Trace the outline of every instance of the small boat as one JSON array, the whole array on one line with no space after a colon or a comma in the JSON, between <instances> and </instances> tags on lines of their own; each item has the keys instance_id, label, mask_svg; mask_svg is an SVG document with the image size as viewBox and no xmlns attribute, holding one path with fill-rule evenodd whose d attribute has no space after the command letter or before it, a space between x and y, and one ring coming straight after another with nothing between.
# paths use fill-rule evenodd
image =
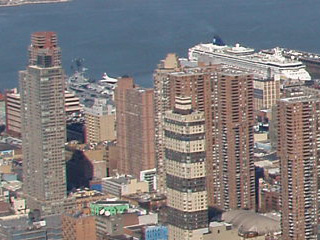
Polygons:
<instances>
[{"instance_id":1,"label":"small boat","mask_svg":"<svg viewBox=\"0 0 320 240\"><path fill-rule=\"evenodd\" d=\"M105 74L104 72L102 79L98 82L102 83L106 83L113 84L117 83L117 79L109 77L106 72Z\"/></svg>"}]
</instances>

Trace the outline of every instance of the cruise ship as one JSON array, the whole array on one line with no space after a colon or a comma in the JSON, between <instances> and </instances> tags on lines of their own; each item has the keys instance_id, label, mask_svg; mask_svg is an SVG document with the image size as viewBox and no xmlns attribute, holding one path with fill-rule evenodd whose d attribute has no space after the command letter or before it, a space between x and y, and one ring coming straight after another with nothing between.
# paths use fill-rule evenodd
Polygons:
<instances>
[{"instance_id":1,"label":"cruise ship","mask_svg":"<svg viewBox=\"0 0 320 240\"><path fill-rule=\"evenodd\" d=\"M261 51L257 52L252 48L243 47L238 44L231 46L224 45L222 41L219 41L219 45L214 39L213 43L199 44L189 49L188 55L190 61L201 61L206 63L219 64L225 64L247 69L257 75L262 76L265 78L275 77L276 76L283 80L302 80L307 81L311 80L311 75L307 72L306 67L301 61L285 58L282 53L281 49L275 48L273 54L268 54Z\"/></svg>"}]
</instances>

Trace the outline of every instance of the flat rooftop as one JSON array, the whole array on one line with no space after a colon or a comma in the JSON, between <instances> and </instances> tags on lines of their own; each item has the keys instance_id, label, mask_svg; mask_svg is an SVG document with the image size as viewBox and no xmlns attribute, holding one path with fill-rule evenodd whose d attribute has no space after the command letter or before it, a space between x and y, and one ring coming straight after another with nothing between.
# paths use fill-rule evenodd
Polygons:
<instances>
[{"instance_id":1,"label":"flat rooftop","mask_svg":"<svg viewBox=\"0 0 320 240\"><path fill-rule=\"evenodd\" d=\"M6 143L0 143L0 151L5 151L18 149L18 148L17 146Z\"/></svg>"}]
</instances>

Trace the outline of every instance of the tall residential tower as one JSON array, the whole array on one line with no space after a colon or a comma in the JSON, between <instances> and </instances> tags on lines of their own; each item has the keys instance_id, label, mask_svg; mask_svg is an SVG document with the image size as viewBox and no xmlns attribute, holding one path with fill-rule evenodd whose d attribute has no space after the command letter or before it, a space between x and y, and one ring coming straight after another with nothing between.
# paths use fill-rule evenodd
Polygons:
<instances>
[{"instance_id":1,"label":"tall residential tower","mask_svg":"<svg viewBox=\"0 0 320 240\"><path fill-rule=\"evenodd\" d=\"M154 93L153 89L147 89L136 86L132 78L126 77L118 79L117 86L115 90L116 120L117 144L120 153L119 164L119 171L124 174L132 175L139 179L140 176L140 172L144 170L149 170L155 168L154 137Z\"/></svg>"},{"instance_id":2,"label":"tall residential tower","mask_svg":"<svg viewBox=\"0 0 320 240\"><path fill-rule=\"evenodd\" d=\"M219 65L207 66L184 61L169 56L159 66L154 75L155 83L156 121L156 148L159 179L165 183L165 177L162 173L167 168L164 160L164 112L174 108L174 97L179 96L190 96L193 109L204 112L206 134L206 169L208 200L208 205L218 207L225 210L238 208L255 209L255 171L253 161L253 126L254 122L253 115L253 75L242 70ZM177 64L172 59L176 59Z\"/></svg>"},{"instance_id":3,"label":"tall residential tower","mask_svg":"<svg viewBox=\"0 0 320 240\"><path fill-rule=\"evenodd\" d=\"M278 154L280 158L281 186L281 211L282 215L281 220L282 236L284 240L307 240L317 239L319 211L319 190L320 150L320 103L319 98L310 95L281 99L278 103Z\"/></svg>"},{"instance_id":4,"label":"tall residential tower","mask_svg":"<svg viewBox=\"0 0 320 240\"><path fill-rule=\"evenodd\" d=\"M206 156L205 135L205 121L203 112L193 111L190 97L177 97L175 107L173 111L167 111L164 120L164 134L166 173L167 196L169 234L169 240L201 240L203 233L207 232L208 222L207 200L206 181L206 164L205 160Z\"/></svg>"},{"instance_id":5,"label":"tall residential tower","mask_svg":"<svg viewBox=\"0 0 320 240\"><path fill-rule=\"evenodd\" d=\"M23 166L24 183L23 187L24 193L27 200L28 207L32 209L38 209L47 214L57 213L62 211L66 197L66 181L65 150L66 130L64 100L64 72L61 66L61 52L60 48L57 44L57 37L55 33L51 32L36 32L32 36L31 44L29 48L29 64L26 70L20 72L21 107L22 141L23 157L24 155Z\"/></svg>"}]
</instances>

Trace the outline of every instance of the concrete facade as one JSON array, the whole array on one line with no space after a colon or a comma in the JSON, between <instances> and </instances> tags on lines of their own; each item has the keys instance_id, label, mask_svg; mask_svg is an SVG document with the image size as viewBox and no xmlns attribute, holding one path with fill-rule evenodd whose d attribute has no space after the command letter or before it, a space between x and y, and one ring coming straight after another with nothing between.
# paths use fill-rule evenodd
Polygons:
<instances>
[{"instance_id":1,"label":"concrete facade","mask_svg":"<svg viewBox=\"0 0 320 240\"><path fill-rule=\"evenodd\" d=\"M168 218L169 240L177 239L182 240L202 239L202 233L205 232L208 224L207 207L207 193L205 187L206 176L205 159L205 137L204 114L200 112L196 112L192 110L191 97L177 97L174 111L167 111L164 119L165 153L167 201L168 213Z\"/></svg>"},{"instance_id":2,"label":"concrete facade","mask_svg":"<svg viewBox=\"0 0 320 240\"><path fill-rule=\"evenodd\" d=\"M24 193L27 200L27 204L30 209L38 209L47 214L59 213L65 210L66 198L66 178L65 155L66 127L64 101L64 72L61 66L61 56L60 49L57 44L57 37L55 33L49 32L40 32L32 34L32 42L29 48L29 65L25 71L20 71L21 109L22 136L23 164L24 186L23 187Z\"/></svg>"},{"instance_id":3,"label":"concrete facade","mask_svg":"<svg viewBox=\"0 0 320 240\"><path fill-rule=\"evenodd\" d=\"M114 110L112 106L107 104L107 100L103 99L97 99L94 104L91 108L85 108L85 116L86 138L86 143L95 143L105 141L112 141L116 139L115 124L115 115Z\"/></svg>"}]
</instances>

